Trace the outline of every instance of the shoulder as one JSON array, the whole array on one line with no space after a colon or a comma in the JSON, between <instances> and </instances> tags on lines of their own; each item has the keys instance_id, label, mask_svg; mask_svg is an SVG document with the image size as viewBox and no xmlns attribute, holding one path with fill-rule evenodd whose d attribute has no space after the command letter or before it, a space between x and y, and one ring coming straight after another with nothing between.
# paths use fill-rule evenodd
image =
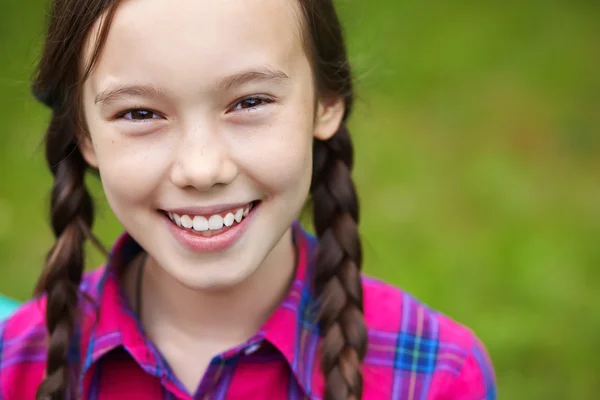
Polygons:
<instances>
[{"instance_id":1,"label":"shoulder","mask_svg":"<svg viewBox=\"0 0 600 400\"><path fill-rule=\"evenodd\" d=\"M405 399L400 393L413 393L408 398L437 399L492 400L496 398L495 380L493 368L486 349L472 330L428 306L411 295L390 284L368 277L363 277L364 303L364 312L369 341L367 353L364 363L365 395L370 393L377 398Z\"/></svg>"},{"instance_id":2,"label":"shoulder","mask_svg":"<svg viewBox=\"0 0 600 400\"><path fill-rule=\"evenodd\" d=\"M35 389L41 380L43 373L46 358L45 301L45 297L40 297L31 300L22 305L7 319L0 323L0 377L1 399L14 399L24 396L23 398L35 398Z\"/></svg>"},{"instance_id":3,"label":"shoulder","mask_svg":"<svg viewBox=\"0 0 600 400\"><path fill-rule=\"evenodd\" d=\"M47 348L47 336L45 323L46 303L46 296L40 296L32 299L19 306L11 316L0 322L0 399L35 398L35 392L42 379L45 367ZM80 287L86 298L95 300L95 289L104 268L101 268L92 272L85 274Z\"/></svg>"}]
</instances>

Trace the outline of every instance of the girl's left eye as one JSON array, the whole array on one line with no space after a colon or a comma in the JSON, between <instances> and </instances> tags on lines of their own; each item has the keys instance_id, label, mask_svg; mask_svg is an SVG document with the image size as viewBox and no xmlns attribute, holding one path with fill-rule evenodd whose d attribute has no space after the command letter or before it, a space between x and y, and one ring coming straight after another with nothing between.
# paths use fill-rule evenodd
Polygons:
<instances>
[{"instance_id":1,"label":"girl's left eye","mask_svg":"<svg viewBox=\"0 0 600 400\"><path fill-rule=\"evenodd\" d=\"M264 105L269 104L273 102L273 100L269 98L260 96L251 96L253 97L248 97L241 100L235 104L231 111L249 110L257 108Z\"/></svg>"}]
</instances>

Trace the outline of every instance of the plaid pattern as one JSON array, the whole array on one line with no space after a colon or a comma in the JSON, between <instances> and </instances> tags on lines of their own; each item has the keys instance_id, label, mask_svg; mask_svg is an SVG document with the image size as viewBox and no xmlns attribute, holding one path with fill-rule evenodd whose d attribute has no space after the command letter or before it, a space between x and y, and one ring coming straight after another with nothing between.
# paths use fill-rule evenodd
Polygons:
<instances>
[{"instance_id":1,"label":"plaid pattern","mask_svg":"<svg viewBox=\"0 0 600 400\"><path fill-rule=\"evenodd\" d=\"M296 223L294 227L294 240L299 252L297 275L285 300L257 333L245 343L214 358L194 394L188 393L155 347L143 334L139 321L126 301L116 278L118 271L142 249L129 235L123 234L116 242L107 266L85 275L81 288L95 303L82 299L83 316L69 351L71 380L77 383L77 397L94 400L167 399L322 399L324 380L320 370L319 330L315 322L316 303L310 286L313 257L318 243ZM364 400L495 400L496 396L494 373L486 350L470 330L426 306L407 294L385 283L368 277L364 277L365 318L368 328L368 350L363 366ZM0 324L0 400L33 399L38 385L42 379L46 355L46 336L44 326L45 297L30 300L7 320Z\"/></svg>"}]
</instances>

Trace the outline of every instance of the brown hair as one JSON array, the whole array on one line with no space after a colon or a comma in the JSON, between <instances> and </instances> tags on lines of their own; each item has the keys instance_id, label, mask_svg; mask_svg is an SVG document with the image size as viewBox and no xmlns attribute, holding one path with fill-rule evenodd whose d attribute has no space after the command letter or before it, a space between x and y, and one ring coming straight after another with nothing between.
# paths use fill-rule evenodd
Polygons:
<instances>
[{"instance_id":1,"label":"brown hair","mask_svg":"<svg viewBox=\"0 0 600 400\"><path fill-rule=\"evenodd\" d=\"M33 87L35 97L53 109L52 118L45 136L47 162L54 176L51 200L51 221L56 241L49 253L46 265L35 291L47 295L46 324L49 335L46 375L37 392L37 399L62 399L73 393L75 383L69 381L67 353L78 313L79 287L84 267L84 241L90 239L97 243L91 232L94 214L91 199L84 181L87 165L78 146L79 140L87 134L80 106L81 83L86 79L98 58L100 50L106 38L112 17L119 0L53 0L45 45ZM361 362L365 356L367 336L363 313L362 288L360 274L362 258L358 228L358 201L351 175L353 160L353 149L346 123L353 101L352 79L341 28L332 0L299 0L304 14L307 50L312 62L318 92L343 96L346 109L343 121L338 131L327 141L314 140L313 171L311 190L315 227L319 242L316 265L315 289L320 301L319 327L323 335L321 368L326 381L324 400L359 400L362 395ZM92 59L81 79L80 63L85 43L93 25L101 15L105 15Z\"/></svg>"}]
</instances>

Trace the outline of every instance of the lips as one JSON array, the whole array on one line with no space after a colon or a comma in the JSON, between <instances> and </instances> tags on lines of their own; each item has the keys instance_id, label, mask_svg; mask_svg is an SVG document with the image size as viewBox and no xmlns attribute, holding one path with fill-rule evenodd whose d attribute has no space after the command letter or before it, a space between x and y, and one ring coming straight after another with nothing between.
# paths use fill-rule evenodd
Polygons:
<instances>
[{"instance_id":1,"label":"lips","mask_svg":"<svg viewBox=\"0 0 600 400\"><path fill-rule=\"evenodd\" d=\"M194 232L202 233L208 236L227 229L241 223L255 206L256 202L253 201L244 205L233 207L217 213L201 215L195 215L191 213L182 213L167 211L164 212L172 222L180 228Z\"/></svg>"},{"instance_id":2,"label":"lips","mask_svg":"<svg viewBox=\"0 0 600 400\"><path fill-rule=\"evenodd\" d=\"M232 246L239 240L247 229L261 203L259 200L239 205L204 209L217 212L213 214L193 214L192 211L202 211L203 209L178 209L179 212L163 210L161 212L173 237L185 248L196 253L203 252L214 252L223 251Z\"/></svg>"}]
</instances>

